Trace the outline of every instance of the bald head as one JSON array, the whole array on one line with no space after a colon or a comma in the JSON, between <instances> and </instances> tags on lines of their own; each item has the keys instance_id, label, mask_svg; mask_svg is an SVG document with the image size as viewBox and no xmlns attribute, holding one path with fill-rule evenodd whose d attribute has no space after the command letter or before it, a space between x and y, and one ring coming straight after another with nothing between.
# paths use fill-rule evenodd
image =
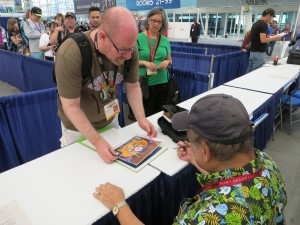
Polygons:
<instances>
[{"instance_id":1,"label":"bald head","mask_svg":"<svg viewBox=\"0 0 300 225\"><path fill-rule=\"evenodd\" d=\"M138 34L137 25L136 21L131 12L127 9L123 7L119 7L115 6L117 7L113 7L106 10L101 19L101 21L100 30L107 31L112 35L116 35L121 33L121 34L130 32L137 35Z\"/></svg>"}]
</instances>

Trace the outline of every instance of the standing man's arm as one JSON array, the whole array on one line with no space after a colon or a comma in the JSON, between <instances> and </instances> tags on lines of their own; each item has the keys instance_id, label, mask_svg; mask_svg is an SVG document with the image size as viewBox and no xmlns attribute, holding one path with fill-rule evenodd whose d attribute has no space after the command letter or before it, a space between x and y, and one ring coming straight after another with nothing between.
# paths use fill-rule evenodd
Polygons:
<instances>
[{"instance_id":1,"label":"standing man's arm","mask_svg":"<svg viewBox=\"0 0 300 225\"><path fill-rule=\"evenodd\" d=\"M157 132L154 126L153 125L145 116L144 110L142 102L142 96L141 89L139 83L140 82L130 83L126 82L124 84L127 95L128 100L136 119L141 129L142 129L147 132L147 135L152 138L157 136Z\"/></svg>"},{"instance_id":2,"label":"standing man's arm","mask_svg":"<svg viewBox=\"0 0 300 225\"><path fill-rule=\"evenodd\" d=\"M83 135L91 142L100 156L106 163L110 163L116 160L116 156L113 149L108 142L105 141L97 132L88 119L85 114L82 110L80 106L80 98L73 99L69 99L59 96L64 112L68 118L69 118L72 123L81 133Z\"/></svg>"},{"instance_id":3,"label":"standing man's arm","mask_svg":"<svg viewBox=\"0 0 300 225\"><path fill-rule=\"evenodd\" d=\"M280 34L269 37L267 37L266 33L260 33L260 42L262 43L266 43L274 41L278 41L281 40L281 36L279 35Z\"/></svg>"}]
</instances>

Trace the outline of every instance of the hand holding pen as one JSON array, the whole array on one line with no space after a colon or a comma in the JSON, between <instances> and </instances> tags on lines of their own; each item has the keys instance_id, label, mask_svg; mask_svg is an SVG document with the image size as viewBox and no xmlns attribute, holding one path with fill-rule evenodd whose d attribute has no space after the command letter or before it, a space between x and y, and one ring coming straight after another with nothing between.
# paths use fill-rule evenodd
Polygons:
<instances>
[{"instance_id":1,"label":"hand holding pen","mask_svg":"<svg viewBox=\"0 0 300 225\"><path fill-rule=\"evenodd\" d=\"M191 156L190 143L187 141L181 141L177 143L177 154L178 158L179 158L184 161L190 162L191 160Z\"/></svg>"}]
</instances>

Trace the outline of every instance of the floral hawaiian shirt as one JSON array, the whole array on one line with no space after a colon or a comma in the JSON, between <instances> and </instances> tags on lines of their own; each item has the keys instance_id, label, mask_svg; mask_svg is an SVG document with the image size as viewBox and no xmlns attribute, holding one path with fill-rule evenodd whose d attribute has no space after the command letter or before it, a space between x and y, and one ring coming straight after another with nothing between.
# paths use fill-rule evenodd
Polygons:
<instances>
[{"instance_id":1,"label":"floral hawaiian shirt","mask_svg":"<svg viewBox=\"0 0 300 225\"><path fill-rule=\"evenodd\" d=\"M223 171L205 175L197 174L197 179L201 186L229 178L237 177L246 174L254 173L263 168L262 174L249 181L231 186L225 186L200 192L193 198L185 199L182 203L178 214L175 219L173 224L180 225L190 225L194 224L201 225L235 225L248 224L252 225L257 224L285 224L284 216L283 212L287 202L287 199L282 178L277 166L273 160L265 153L255 149L256 159L251 161L250 163L241 168L228 169Z\"/></svg>"}]
</instances>

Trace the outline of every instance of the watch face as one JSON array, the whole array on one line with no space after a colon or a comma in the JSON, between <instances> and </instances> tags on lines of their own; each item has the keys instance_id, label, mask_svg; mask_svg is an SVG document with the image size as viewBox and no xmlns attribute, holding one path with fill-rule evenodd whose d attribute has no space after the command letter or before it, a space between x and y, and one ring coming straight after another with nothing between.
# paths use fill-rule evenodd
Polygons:
<instances>
[{"instance_id":1,"label":"watch face","mask_svg":"<svg viewBox=\"0 0 300 225\"><path fill-rule=\"evenodd\" d=\"M113 213L115 217L118 213L119 209L116 205L113 209Z\"/></svg>"}]
</instances>

